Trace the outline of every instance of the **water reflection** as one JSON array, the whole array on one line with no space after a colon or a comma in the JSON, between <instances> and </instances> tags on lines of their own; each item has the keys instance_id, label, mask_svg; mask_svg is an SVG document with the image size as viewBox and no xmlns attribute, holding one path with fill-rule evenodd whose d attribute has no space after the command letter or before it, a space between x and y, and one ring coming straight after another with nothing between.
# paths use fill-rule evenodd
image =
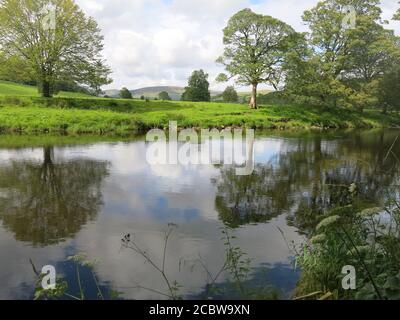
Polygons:
<instances>
[{"instance_id":1,"label":"water reflection","mask_svg":"<svg viewBox=\"0 0 400 320\"><path fill-rule=\"evenodd\" d=\"M225 165L217 166L191 165L161 166L151 165L146 162L146 144L143 140L121 143L93 143L89 145L37 148L13 149L9 142L5 148L0 148L0 254L3 262L0 266L0 298L31 298L32 292L26 293L35 281L28 258L33 258L38 267L48 264L60 266L67 256L86 251L89 260L99 260L96 269L101 285L123 292L123 299L154 299L162 297L154 293L132 288L139 285L165 292L162 282L144 262L128 252L121 252L121 236L126 233L135 234L143 247L158 261L162 255L164 231L167 224L173 222L179 225L176 235L171 240L167 263L168 276L183 285L182 296L197 297L203 293L207 275L203 268L193 267L193 262L201 256L213 274L221 267L225 250L221 237L220 228L223 223L235 228L236 244L252 258L253 275L248 285L259 283L266 284L264 274L258 271L267 267L268 283L275 285L282 297L289 297L299 275L289 267L291 254L279 230L283 231L288 241L300 241L304 238L297 233L307 231L315 222L317 216L334 206L348 203L354 195L360 202L379 203L385 199L384 187L398 183L400 140L393 144L399 131L337 132L309 134L289 133L258 138L254 144L255 170L251 176L237 176L234 168ZM219 281L220 288L226 288L226 274ZM355 192L350 192L350 184L356 185Z\"/></svg>"},{"instance_id":2,"label":"water reflection","mask_svg":"<svg viewBox=\"0 0 400 320\"><path fill-rule=\"evenodd\" d=\"M266 161L257 164L252 175L243 177L237 176L232 168L222 166L220 176L214 182L217 187L216 205L220 218L232 228L251 223L267 222L272 218L284 213L289 214L289 220L302 231L306 232L315 222L317 217L333 207L347 205L356 198L356 201L373 204L381 204L385 197L386 187L396 182L399 165L400 147L400 141L396 140L398 133L394 131L367 132L355 132L350 136L340 140L324 139L322 133L311 139L295 138L281 140L280 150Z\"/></svg>"},{"instance_id":3,"label":"water reflection","mask_svg":"<svg viewBox=\"0 0 400 320\"><path fill-rule=\"evenodd\" d=\"M300 270L294 270L293 265L278 263L273 265L269 264L263 264L259 267L253 269L252 275L242 283L246 294L244 295L239 291L234 283L227 281L221 282L212 288L206 287L204 291L199 294L198 293L188 296L189 299L204 300L210 299L219 300L231 299L236 300L267 300L290 299L292 291L300 277Z\"/></svg>"},{"instance_id":4,"label":"water reflection","mask_svg":"<svg viewBox=\"0 0 400 320\"><path fill-rule=\"evenodd\" d=\"M0 202L0 219L4 227L14 233L17 240L30 243L36 246L44 246L58 243L72 237L89 221L94 219L102 203L101 183L108 174L107 163L103 161L97 161L82 159L64 162L54 162L54 149L46 146L43 150L43 161L11 161L8 165L0 167L0 190L5 190L1 193Z\"/></svg>"}]
</instances>

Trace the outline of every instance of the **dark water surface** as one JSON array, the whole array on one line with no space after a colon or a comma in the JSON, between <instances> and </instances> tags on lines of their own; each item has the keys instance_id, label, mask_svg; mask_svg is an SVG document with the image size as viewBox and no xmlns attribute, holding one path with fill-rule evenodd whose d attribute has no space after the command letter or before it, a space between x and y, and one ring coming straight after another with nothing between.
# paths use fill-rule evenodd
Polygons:
<instances>
[{"instance_id":1,"label":"dark water surface","mask_svg":"<svg viewBox=\"0 0 400 320\"><path fill-rule=\"evenodd\" d=\"M291 263L293 254L288 248L287 242L294 241L300 243L315 217L335 206L345 204L350 195L349 185L356 185L358 200L375 205L385 200L385 187L398 183L398 159L400 155L400 139L395 141L400 132L394 130L382 131L377 130L361 132L298 133L274 133L259 137L254 144L255 170L251 176L236 176L234 167L226 165L150 165L146 160L146 144L144 140L96 142L90 141L75 145L70 137L66 145L65 138L43 138L42 142L22 137L0 136L0 299L29 299L33 297L36 278L29 260L33 261L37 268L50 264L55 266L59 274L67 278L72 292L77 292L76 269L67 257L82 252L86 253L89 260L99 260L94 269L107 298L111 289L121 292L120 298L137 299L164 298L158 294L138 286L163 292L167 289L161 278L142 257L129 250L121 250L121 238L128 233L157 263L162 264L164 236L170 222L179 226L171 236L166 257L166 270L169 278L182 286L180 293L187 298L204 297L208 275L199 258L210 273L216 274L224 262L225 247L220 228L225 224L233 228L234 241L252 260L252 272L245 284L250 287L275 287L281 298L288 298L295 287L300 273ZM215 298L236 298L238 294L228 288L228 274L222 274L217 285L221 290L208 294ZM89 271L82 267L81 274L88 298L96 298L96 291Z\"/></svg>"}]
</instances>

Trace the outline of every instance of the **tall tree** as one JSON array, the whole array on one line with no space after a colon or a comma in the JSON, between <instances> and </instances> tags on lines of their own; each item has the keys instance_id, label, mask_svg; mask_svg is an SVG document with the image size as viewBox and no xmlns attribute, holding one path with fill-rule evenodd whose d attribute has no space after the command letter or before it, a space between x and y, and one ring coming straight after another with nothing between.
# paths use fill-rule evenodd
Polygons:
<instances>
[{"instance_id":1,"label":"tall tree","mask_svg":"<svg viewBox=\"0 0 400 320\"><path fill-rule=\"evenodd\" d=\"M112 83L109 78L110 70L105 64L101 55L103 47L103 37L95 20L83 13L73 0L1 0L0 5L0 45L5 53L9 56L18 56L28 64L38 82L43 96L52 97L52 87L57 80L72 80L81 84L85 84L97 90L101 85Z\"/></svg>"},{"instance_id":2,"label":"tall tree","mask_svg":"<svg viewBox=\"0 0 400 320\"><path fill-rule=\"evenodd\" d=\"M120 94L119 94L122 99L132 99L133 97L131 92L125 87L120 90Z\"/></svg>"},{"instance_id":3,"label":"tall tree","mask_svg":"<svg viewBox=\"0 0 400 320\"><path fill-rule=\"evenodd\" d=\"M188 81L188 85L185 90L182 96L182 101L206 101L206 102L210 101L211 97L209 89L208 75L202 70L197 70L193 72Z\"/></svg>"},{"instance_id":4,"label":"tall tree","mask_svg":"<svg viewBox=\"0 0 400 320\"><path fill-rule=\"evenodd\" d=\"M232 86L228 86L224 91L222 94L223 100L225 102L238 102L238 94L234 87Z\"/></svg>"},{"instance_id":5,"label":"tall tree","mask_svg":"<svg viewBox=\"0 0 400 320\"><path fill-rule=\"evenodd\" d=\"M378 100L382 108L383 113L386 113L390 109L400 110L400 68L397 63L392 69L387 71L380 80L378 84L378 91L377 89Z\"/></svg>"},{"instance_id":6,"label":"tall tree","mask_svg":"<svg viewBox=\"0 0 400 320\"><path fill-rule=\"evenodd\" d=\"M282 76L281 67L286 50L288 49L291 37L295 32L290 26L279 20L272 17L254 13L249 9L245 9L235 14L229 21L227 26L224 30L224 36L223 40L225 47L224 53L216 62L223 64L230 75L220 74L216 80L225 81L231 78L235 78L236 82L239 84L252 86L252 94L250 104L250 108L257 108L257 89L259 84L264 83L270 84L276 88L281 80Z\"/></svg>"},{"instance_id":7,"label":"tall tree","mask_svg":"<svg viewBox=\"0 0 400 320\"><path fill-rule=\"evenodd\" d=\"M398 50L394 33L381 26L381 10L379 6L379 0L325 0L319 2L314 8L305 12L302 19L310 27L310 33L304 36L302 44L295 53L288 58L286 68L287 72L286 83L287 92L302 96L319 105L334 107L338 106L349 107L353 106L361 110L366 106L376 104L376 96L373 95L376 79L380 77ZM351 24L347 24L350 20Z\"/></svg>"},{"instance_id":8,"label":"tall tree","mask_svg":"<svg viewBox=\"0 0 400 320\"><path fill-rule=\"evenodd\" d=\"M172 100L171 97L170 97L168 92L164 91L160 92L158 96L160 100L168 101Z\"/></svg>"}]
</instances>

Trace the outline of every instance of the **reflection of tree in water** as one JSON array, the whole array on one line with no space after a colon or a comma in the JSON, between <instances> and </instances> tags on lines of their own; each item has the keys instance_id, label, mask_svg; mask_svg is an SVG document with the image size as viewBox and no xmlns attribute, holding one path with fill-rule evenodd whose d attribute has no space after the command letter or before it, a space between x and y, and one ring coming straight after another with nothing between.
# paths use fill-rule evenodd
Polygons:
<instances>
[{"instance_id":1,"label":"reflection of tree in water","mask_svg":"<svg viewBox=\"0 0 400 320\"><path fill-rule=\"evenodd\" d=\"M387 155L398 133L380 131L368 133L354 133L345 139L335 140L325 140L320 135L311 139L296 139L286 140L279 153L268 164L258 164L251 176L237 176L233 168L221 168L221 175L216 181L217 188L216 207L222 220L232 227L237 227L243 224L265 222L283 213L288 213L289 222L305 232L314 225L319 215L337 206L347 205L355 200L349 188L353 183L357 188L355 193L357 202L362 203L378 204L385 198L385 187L389 186L394 183L397 175L399 163L396 159L399 155L399 140L392 150L393 154Z\"/></svg>"},{"instance_id":2,"label":"reflection of tree in water","mask_svg":"<svg viewBox=\"0 0 400 320\"><path fill-rule=\"evenodd\" d=\"M89 221L96 217L99 207L102 203L101 182L108 174L107 162L79 159L61 163L53 163L53 148L44 148L44 163L13 161L9 166L0 168L0 190L3 190L3 195L0 194L0 217L4 227L12 231L18 240L30 242L34 245L48 245L58 243L75 234Z\"/></svg>"},{"instance_id":3,"label":"reflection of tree in water","mask_svg":"<svg viewBox=\"0 0 400 320\"><path fill-rule=\"evenodd\" d=\"M252 175L246 176L237 176L235 168L221 168L221 175L215 182L217 185L216 207L222 220L229 226L234 228L244 224L266 222L272 218L280 215L287 207L291 200L287 198L285 193L290 186L289 182L274 176L274 171L272 167L268 166L256 166ZM274 188L267 188L272 183L276 184ZM274 178L278 179L274 182Z\"/></svg>"}]
</instances>

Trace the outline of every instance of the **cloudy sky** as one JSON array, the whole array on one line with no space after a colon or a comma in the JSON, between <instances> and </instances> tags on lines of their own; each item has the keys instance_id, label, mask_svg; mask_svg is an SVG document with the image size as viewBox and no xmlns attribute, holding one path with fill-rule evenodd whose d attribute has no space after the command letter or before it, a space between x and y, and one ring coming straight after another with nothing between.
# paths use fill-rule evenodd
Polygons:
<instances>
[{"instance_id":1,"label":"cloudy sky","mask_svg":"<svg viewBox=\"0 0 400 320\"><path fill-rule=\"evenodd\" d=\"M303 11L314 6L319 0L160 0L75 0L86 13L96 18L103 31L106 47L104 54L113 71L114 83L107 88L120 88L124 86L133 89L147 86L166 85L173 85L184 86L187 82L187 78L193 70L202 68L210 74L211 88L220 90L224 85L216 84L214 79L222 70L215 62L216 58L223 52L222 37L222 30L231 16L241 9L248 7L259 13L267 14L280 19L293 26L296 30L304 31L305 27L300 20ZM398 7L397 0L382 0L382 6L384 13L384 18L390 19ZM392 22L390 26L400 34L400 22Z\"/></svg>"}]
</instances>

